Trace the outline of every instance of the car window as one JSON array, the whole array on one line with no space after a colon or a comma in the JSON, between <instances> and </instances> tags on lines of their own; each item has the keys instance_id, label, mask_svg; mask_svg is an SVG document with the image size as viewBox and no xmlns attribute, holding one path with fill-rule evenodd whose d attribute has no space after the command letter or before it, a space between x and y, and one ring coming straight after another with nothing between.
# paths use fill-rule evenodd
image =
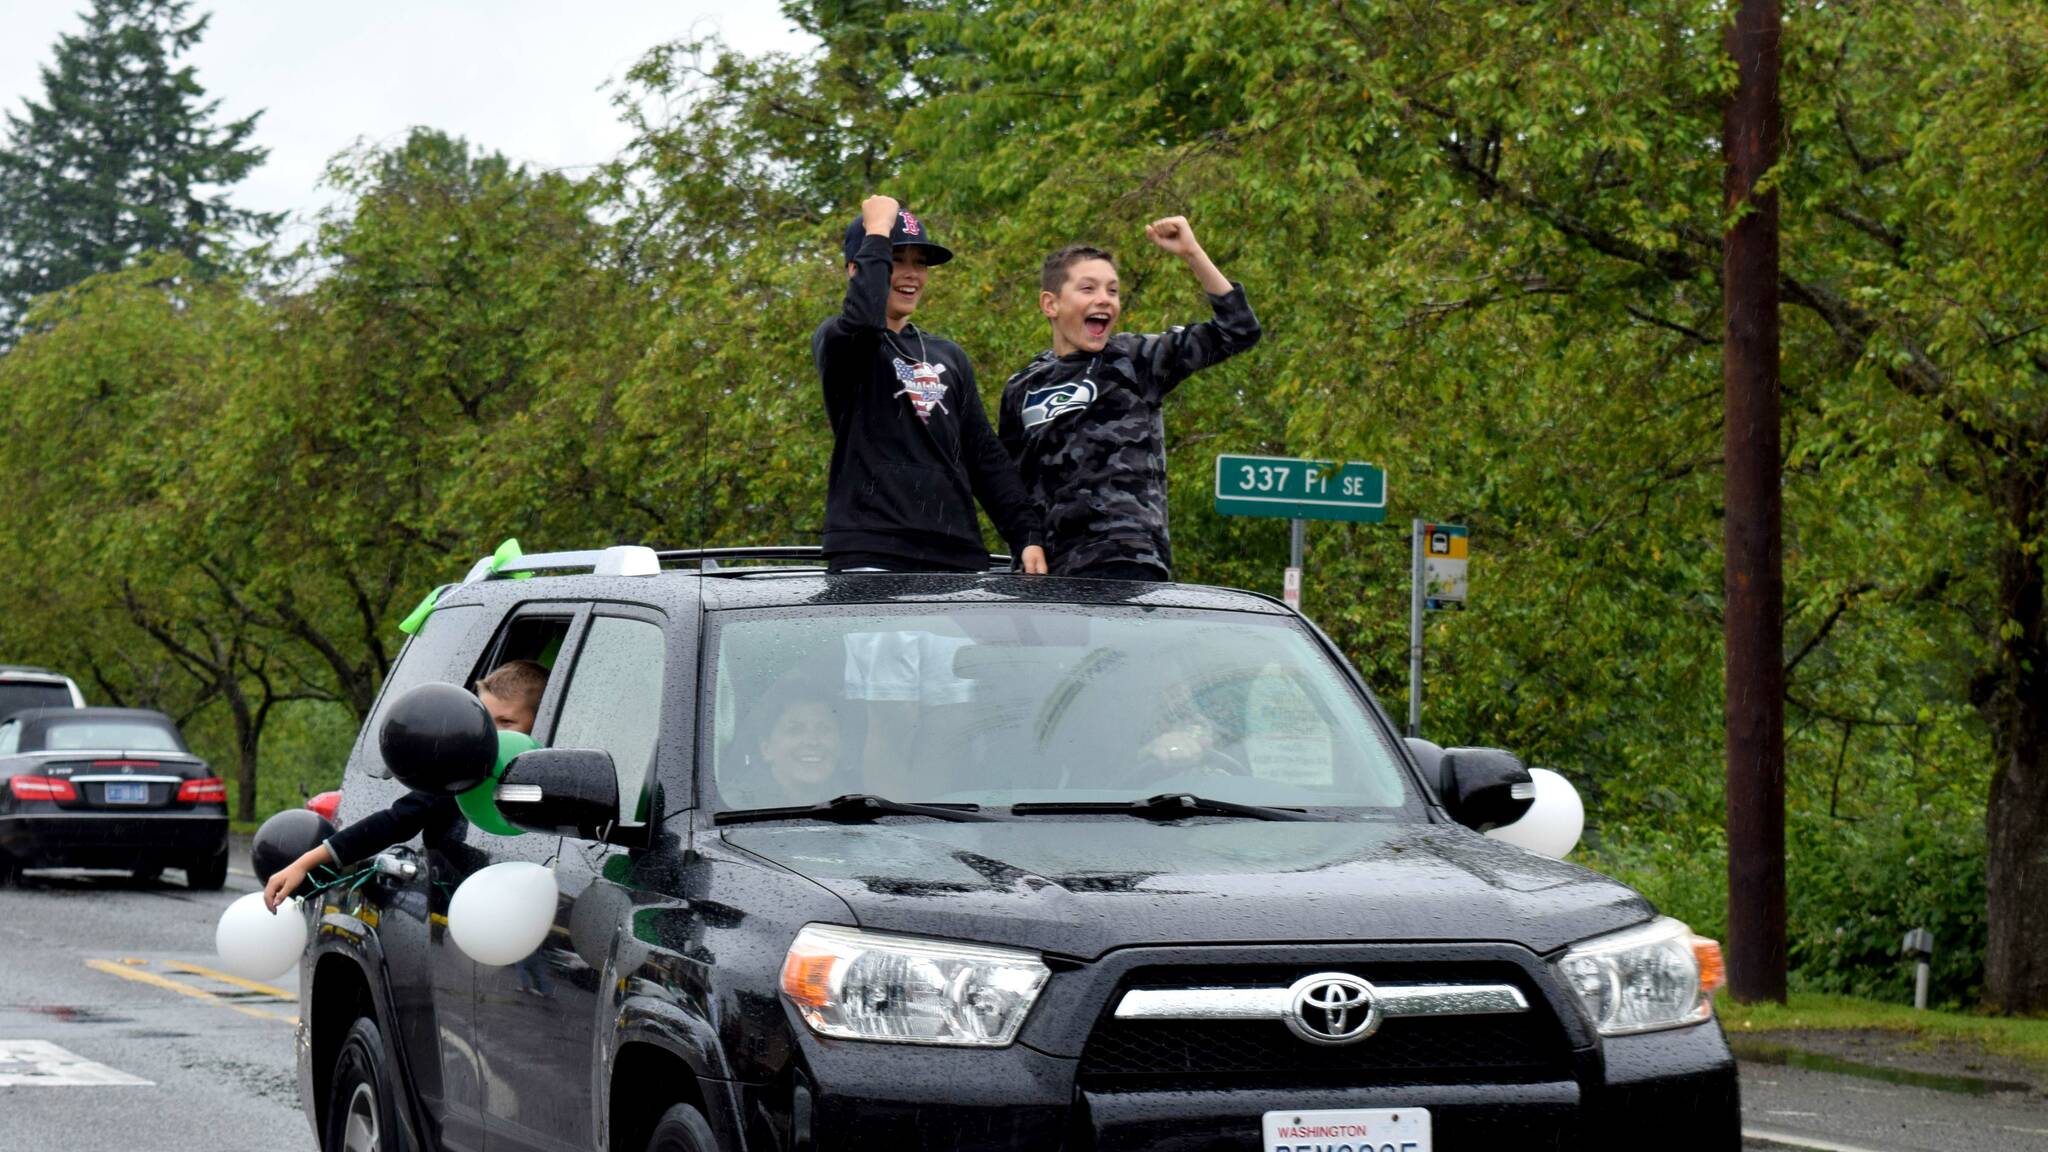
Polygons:
<instances>
[{"instance_id":1,"label":"car window","mask_svg":"<svg viewBox=\"0 0 2048 1152\"><path fill-rule=\"evenodd\" d=\"M579 649L574 670L559 711L552 742L557 748L600 749L610 753L617 774L622 818L638 817L644 784L657 747L661 718L663 666L663 633L659 626L643 620L597 615L591 621Z\"/></svg>"},{"instance_id":2,"label":"car window","mask_svg":"<svg viewBox=\"0 0 2048 1152\"><path fill-rule=\"evenodd\" d=\"M182 752L183 748L174 729L167 722L144 719L86 719L45 720L41 725L41 749L51 751L93 751Z\"/></svg>"},{"instance_id":3,"label":"car window","mask_svg":"<svg viewBox=\"0 0 2048 1152\"><path fill-rule=\"evenodd\" d=\"M0 723L0 755L6 755L13 754L19 751L20 727L18 722L11 722Z\"/></svg>"},{"instance_id":4,"label":"car window","mask_svg":"<svg viewBox=\"0 0 2048 1152\"><path fill-rule=\"evenodd\" d=\"M43 708L71 708L74 704L68 687L62 683L42 681L0 681L0 720L23 710Z\"/></svg>"},{"instance_id":5,"label":"car window","mask_svg":"<svg viewBox=\"0 0 2048 1152\"><path fill-rule=\"evenodd\" d=\"M480 605L462 605L435 608L422 627L403 648L379 698L376 711L360 731L357 753L370 776L389 779L390 773L381 756L377 739L385 712L404 693L421 684L436 681L464 683L471 663L476 659L480 642L472 638L484 613Z\"/></svg>"},{"instance_id":6,"label":"car window","mask_svg":"<svg viewBox=\"0 0 2048 1152\"><path fill-rule=\"evenodd\" d=\"M811 803L853 791L905 800L1004 805L1028 801L1139 799L1172 790L1251 804L1421 810L1388 737L1339 667L1291 617L1167 610L1104 611L1039 606L986 606L835 616L733 612L714 619L713 765L720 803L729 808Z\"/></svg>"}]
</instances>

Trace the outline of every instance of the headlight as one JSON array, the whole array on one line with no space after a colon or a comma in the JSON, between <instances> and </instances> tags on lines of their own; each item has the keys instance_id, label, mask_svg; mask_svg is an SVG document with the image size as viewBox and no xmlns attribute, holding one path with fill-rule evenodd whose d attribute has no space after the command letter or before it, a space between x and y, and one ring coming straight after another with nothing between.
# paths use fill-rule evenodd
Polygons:
<instances>
[{"instance_id":1,"label":"headlight","mask_svg":"<svg viewBox=\"0 0 2048 1152\"><path fill-rule=\"evenodd\" d=\"M787 954L782 972L782 989L816 1033L835 1038L944 1045L1002 1047L1012 1043L1050 972L1034 953L914 937L870 933L847 927L815 924L802 928Z\"/></svg>"},{"instance_id":2,"label":"headlight","mask_svg":"<svg viewBox=\"0 0 2048 1152\"><path fill-rule=\"evenodd\" d=\"M1571 948L1558 965L1566 984L1576 992L1602 1036L1618 1036L1692 1024L1708 1019L1712 1013L1712 994L1721 982L1721 956L1718 943L1694 935L1685 924L1670 918L1660 918L1647 925L1589 941Z\"/></svg>"}]
</instances>

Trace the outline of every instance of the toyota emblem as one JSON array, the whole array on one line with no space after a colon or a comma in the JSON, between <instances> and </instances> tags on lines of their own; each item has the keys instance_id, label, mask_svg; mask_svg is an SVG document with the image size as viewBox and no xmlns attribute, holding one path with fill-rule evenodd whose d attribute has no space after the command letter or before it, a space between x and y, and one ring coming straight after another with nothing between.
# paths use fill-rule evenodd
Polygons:
<instances>
[{"instance_id":1,"label":"toyota emblem","mask_svg":"<svg viewBox=\"0 0 2048 1152\"><path fill-rule=\"evenodd\" d=\"M1284 1018L1287 1026L1296 1036L1313 1044L1328 1046L1348 1045L1367 1038L1377 1030L1383 1018L1372 986L1364 980L1344 973L1318 973L1295 982L1290 989L1289 1008Z\"/></svg>"}]
</instances>

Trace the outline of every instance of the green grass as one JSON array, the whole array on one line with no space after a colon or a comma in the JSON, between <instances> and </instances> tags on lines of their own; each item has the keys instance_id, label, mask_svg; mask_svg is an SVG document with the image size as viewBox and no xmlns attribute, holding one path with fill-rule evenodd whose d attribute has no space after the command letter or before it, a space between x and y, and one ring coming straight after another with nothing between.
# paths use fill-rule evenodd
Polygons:
<instances>
[{"instance_id":1,"label":"green grass","mask_svg":"<svg viewBox=\"0 0 2048 1152\"><path fill-rule=\"evenodd\" d=\"M1872 1029L1906 1033L1928 1042L1951 1040L1974 1044L1994 1054L2023 1060L2048 1072L2048 1018L2017 1018L1932 1010L1916 1012L1910 1005L1892 1004L1839 995L1793 994L1786 1005L1740 1005L1722 994L1717 999L1717 1010L1728 1033L1761 1033L1786 1029L1837 1030Z\"/></svg>"}]
</instances>

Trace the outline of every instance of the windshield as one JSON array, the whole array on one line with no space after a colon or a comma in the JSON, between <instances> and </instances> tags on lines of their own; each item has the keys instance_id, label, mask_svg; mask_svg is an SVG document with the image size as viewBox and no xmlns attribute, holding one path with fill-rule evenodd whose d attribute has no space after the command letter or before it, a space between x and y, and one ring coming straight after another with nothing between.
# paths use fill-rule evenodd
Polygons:
<instances>
[{"instance_id":1,"label":"windshield","mask_svg":"<svg viewBox=\"0 0 2048 1152\"><path fill-rule=\"evenodd\" d=\"M141 720L65 720L50 721L43 726L42 749L52 751L87 750L91 751L182 752L177 735L164 723Z\"/></svg>"},{"instance_id":2,"label":"windshield","mask_svg":"<svg viewBox=\"0 0 2048 1152\"><path fill-rule=\"evenodd\" d=\"M947 607L851 615L723 614L714 621L713 775L718 801L727 809L802 805L856 792L927 804L1128 801L1173 792L1266 806L1402 809L1412 803L1402 770L1361 698L1305 631L1288 618L1166 610L1112 614L1036 605Z\"/></svg>"},{"instance_id":3,"label":"windshield","mask_svg":"<svg viewBox=\"0 0 2048 1152\"><path fill-rule=\"evenodd\" d=\"M68 687L62 683L48 682L9 681L0 683L0 721L18 711L45 708L70 708L73 703Z\"/></svg>"}]
</instances>

